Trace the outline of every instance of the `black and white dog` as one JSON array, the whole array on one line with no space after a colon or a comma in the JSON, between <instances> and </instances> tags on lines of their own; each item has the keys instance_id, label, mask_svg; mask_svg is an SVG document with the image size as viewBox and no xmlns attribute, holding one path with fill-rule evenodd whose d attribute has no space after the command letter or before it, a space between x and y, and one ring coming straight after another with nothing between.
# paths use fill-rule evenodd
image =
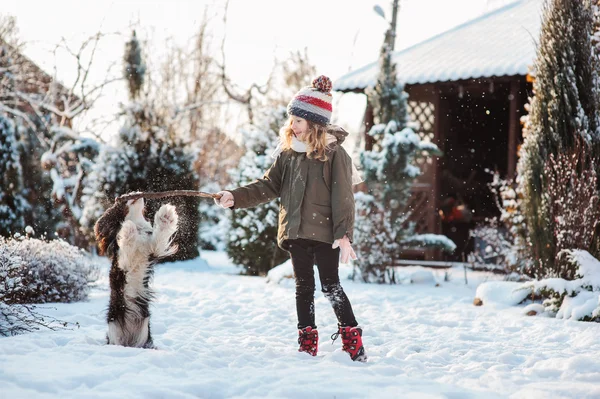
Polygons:
<instances>
[{"instance_id":1,"label":"black and white dog","mask_svg":"<svg viewBox=\"0 0 600 399\"><path fill-rule=\"evenodd\" d=\"M178 216L174 206L166 204L159 209L154 218L154 227L144 216L144 198L125 202L117 202L102 215L95 225L94 230L100 251L107 254L111 260L111 267L109 275L110 285L110 300L107 317L108 329L107 340L108 344L142 348L152 348L153 344L150 332L150 315L149 306L154 294L149 286L150 280L153 275L154 267L158 260L176 253L178 247L172 244L172 237L177 230Z\"/></svg>"}]
</instances>

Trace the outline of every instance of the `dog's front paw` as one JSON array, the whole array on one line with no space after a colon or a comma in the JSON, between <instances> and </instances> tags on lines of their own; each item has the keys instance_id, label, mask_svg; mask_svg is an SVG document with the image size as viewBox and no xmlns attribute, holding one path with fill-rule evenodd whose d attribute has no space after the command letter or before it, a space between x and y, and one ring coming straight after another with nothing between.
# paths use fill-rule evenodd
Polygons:
<instances>
[{"instance_id":1,"label":"dog's front paw","mask_svg":"<svg viewBox=\"0 0 600 399\"><path fill-rule=\"evenodd\" d=\"M123 247L127 243L134 242L138 233L137 228L134 222L128 220L123 223L121 228L118 233L117 242L119 247Z\"/></svg>"},{"instance_id":2,"label":"dog's front paw","mask_svg":"<svg viewBox=\"0 0 600 399\"><path fill-rule=\"evenodd\" d=\"M178 220L178 215L175 206L169 204L165 204L159 209L155 216L155 226L157 226L162 230L174 230L177 228Z\"/></svg>"}]
</instances>

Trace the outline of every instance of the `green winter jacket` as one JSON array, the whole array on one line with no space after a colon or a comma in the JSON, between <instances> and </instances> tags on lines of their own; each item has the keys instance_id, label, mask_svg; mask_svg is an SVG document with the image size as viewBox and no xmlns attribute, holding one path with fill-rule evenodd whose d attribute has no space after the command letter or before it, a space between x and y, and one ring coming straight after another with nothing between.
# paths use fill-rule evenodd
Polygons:
<instances>
[{"instance_id":1,"label":"green winter jacket","mask_svg":"<svg viewBox=\"0 0 600 399\"><path fill-rule=\"evenodd\" d=\"M234 197L234 208L250 208L280 197L280 206L277 244L284 250L289 250L286 240L302 238L330 243L347 235L351 243L353 236L354 216L355 208L352 186L352 160L341 144L349 133L336 126L332 126L327 130L337 138L337 142L330 145L331 150L327 152L328 160L324 162L314 159L309 159L305 153L288 150L282 152L263 177L245 186L230 190Z\"/></svg>"}]
</instances>

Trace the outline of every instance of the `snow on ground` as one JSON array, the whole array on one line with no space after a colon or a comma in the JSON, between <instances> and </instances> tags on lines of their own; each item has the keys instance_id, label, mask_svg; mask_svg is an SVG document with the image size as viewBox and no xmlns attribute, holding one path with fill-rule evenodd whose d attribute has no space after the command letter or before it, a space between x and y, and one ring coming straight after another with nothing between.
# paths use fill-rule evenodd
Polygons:
<instances>
[{"instance_id":1,"label":"snow on ground","mask_svg":"<svg viewBox=\"0 0 600 399\"><path fill-rule=\"evenodd\" d=\"M329 304L321 293L317 291L316 312L321 339L318 358L298 353L293 281L285 278L279 285L260 277L235 276L237 270L223 253L204 251L198 260L160 265L153 282L158 296L153 306L152 331L158 351L104 345L105 329L104 313L108 302L107 278L102 280L87 302L55 305L58 310L46 312L64 320L81 323L81 329L68 331L46 331L0 339L0 398L365 398L592 398L600 398L600 324L521 315L524 308L500 304L478 307L472 305L478 283L492 277L471 272L465 286L462 270L452 269L449 282L443 281L444 271L433 271L439 287L418 268L404 269L407 276L416 275L422 283L385 286L343 282L362 327L369 363L353 363L341 349L340 339L332 346L328 336L335 331L336 322Z\"/></svg>"}]
</instances>

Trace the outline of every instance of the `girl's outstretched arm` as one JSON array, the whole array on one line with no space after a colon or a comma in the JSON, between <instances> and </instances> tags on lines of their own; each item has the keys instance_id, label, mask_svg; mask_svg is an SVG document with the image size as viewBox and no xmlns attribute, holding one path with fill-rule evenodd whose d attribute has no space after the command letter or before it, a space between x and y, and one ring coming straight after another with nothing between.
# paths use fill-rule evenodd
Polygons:
<instances>
[{"instance_id":1,"label":"girl's outstretched arm","mask_svg":"<svg viewBox=\"0 0 600 399\"><path fill-rule=\"evenodd\" d=\"M267 171L264 176L249 184L229 191L233 194L234 200L234 206L230 209L239 208L250 208L270 201L280 196L281 183L282 177L282 155L279 155L271 167Z\"/></svg>"}]
</instances>

